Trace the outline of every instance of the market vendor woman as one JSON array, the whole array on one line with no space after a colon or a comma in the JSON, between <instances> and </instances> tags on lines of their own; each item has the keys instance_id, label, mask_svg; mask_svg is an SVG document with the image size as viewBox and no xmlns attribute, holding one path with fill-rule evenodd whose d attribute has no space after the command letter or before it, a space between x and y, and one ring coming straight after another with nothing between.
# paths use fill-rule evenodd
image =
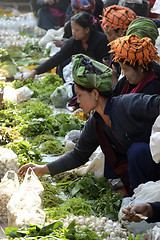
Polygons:
<instances>
[{"instance_id":1,"label":"market vendor woman","mask_svg":"<svg viewBox=\"0 0 160 240\"><path fill-rule=\"evenodd\" d=\"M102 62L103 57L109 55L108 50L109 52L109 47L107 46L108 42L108 40L105 34L94 29L93 20L93 18L89 13L85 12L80 12L72 17L71 19L72 33L73 36L70 38L68 40L61 48L59 52L58 52L46 61L33 70L26 78L33 78L37 75L44 73L59 65L64 63L65 62L70 63L66 60L71 60L71 56L81 53L85 54L94 59L97 61Z\"/></svg>"},{"instance_id":2,"label":"market vendor woman","mask_svg":"<svg viewBox=\"0 0 160 240\"><path fill-rule=\"evenodd\" d=\"M128 194L132 195L133 184L135 188L135 179L139 179L139 174L142 174L143 178L137 185L143 182L160 179L160 164L156 164L152 159L151 154L148 150L148 155L146 154L145 158L139 159L139 169L143 168L143 171L139 173L139 171L133 173L131 168L128 172L127 168L130 164L130 156L128 155L128 151L131 145L136 142L141 149L141 142L149 143L152 125L159 114L160 96L158 95L131 94L127 94L115 97L112 97L111 86L112 88L112 70L103 64L91 59L85 55L79 54L74 57L73 64L72 73L75 84L75 91L77 95L79 103L85 114L89 113L93 110L95 110L86 123L79 140L74 149L74 150L66 154L62 157L55 161L47 164L43 166L30 163L21 167L18 172L18 175L24 176L28 167L32 167L36 174L39 176L46 174L50 174L53 176L59 173L76 168L86 163L91 155L96 149L100 145L105 156L104 176L108 179L113 178L120 177ZM136 150L134 154L137 154Z\"/></svg>"}]
</instances>

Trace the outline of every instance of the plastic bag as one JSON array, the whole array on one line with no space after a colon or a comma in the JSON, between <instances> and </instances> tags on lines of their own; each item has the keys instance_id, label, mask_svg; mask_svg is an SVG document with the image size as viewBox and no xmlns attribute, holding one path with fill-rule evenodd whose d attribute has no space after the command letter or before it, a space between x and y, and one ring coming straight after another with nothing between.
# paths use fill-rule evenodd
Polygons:
<instances>
[{"instance_id":1,"label":"plastic bag","mask_svg":"<svg viewBox=\"0 0 160 240\"><path fill-rule=\"evenodd\" d=\"M160 14L160 1L158 0L156 0L152 8L151 9L152 14L153 13Z\"/></svg>"},{"instance_id":2,"label":"plastic bag","mask_svg":"<svg viewBox=\"0 0 160 240\"><path fill-rule=\"evenodd\" d=\"M155 163L159 163L160 161L160 116L158 116L152 127L152 130L150 138L150 148L152 157L155 162Z\"/></svg>"},{"instance_id":3,"label":"plastic bag","mask_svg":"<svg viewBox=\"0 0 160 240\"><path fill-rule=\"evenodd\" d=\"M2 179L0 185L0 222L3 223L8 222L8 212L7 205L13 194L18 191L19 183L18 177L16 173L15 172L11 170L12 171L7 171L3 178Z\"/></svg>"},{"instance_id":4,"label":"plastic bag","mask_svg":"<svg viewBox=\"0 0 160 240\"><path fill-rule=\"evenodd\" d=\"M39 44L41 47L45 47L47 43L52 42L54 40L61 40L64 34L64 27L61 28L57 30L53 29L49 29L46 33L45 36L40 39Z\"/></svg>"},{"instance_id":5,"label":"plastic bag","mask_svg":"<svg viewBox=\"0 0 160 240\"><path fill-rule=\"evenodd\" d=\"M22 101L29 100L33 94L34 92L30 90L27 86L24 86L18 89L15 89L9 86L6 86L4 89L4 93L3 97L5 101L6 100L10 101L14 103L18 103Z\"/></svg>"},{"instance_id":6,"label":"plastic bag","mask_svg":"<svg viewBox=\"0 0 160 240\"><path fill-rule=\"evenodd\" d=\"M54 107L59 108L65 108L68 100L68 94L65 87L63 86L59 86L61 87L57 87L53 93L52 93L50 97L51 99L51 101L54 106Z\"/></svg>"},{"instance_id":7,"label":"plastic bag","mask_svg":"<svg viewBox=\"0 0 160 240\"><path fill-rule=\"evenodd\" d=\"M28 86L23 86L23 87L16 89L17 103L19 103L23 101L28 100L30 99L34 92L27 87Z\"/></svg>"},{"instance_id":8,"label":"plastic bag","mask_svg":"<svg viewBox=\"0 0 160 240\"><path fill-rule=\"evenodd\" d=\"M87 173L87 172L91 172L95 174L94 175L98 178L100 178L104 176L104 155L100 147L100 145L96 150L91 156L89 159L89 161L84 165L80 167L76 170L79 175L83 175Z\"/></svg>"},{"instance_id":9,"label":"plastic bag","mask_svg":"<svg viewBox=\"0 0 160 240\"><path fill-rule=\"evenodd\" d=\"M12 196L7 206L8 210L8 225L9 227L13 226L20 227L28 226L29 224L33 224L33 222L36 226L37 224L44 225L45 221L45 214L43 210L41 208L41 199L42 193L44 189L42 185L32 169L30 168L29 168L26 173L24 180L20 186L19 190ZM29 171L31 171L30 175Z\"/></svg>"},{"instance_id":10,"label":"plastic bag","mask_svg":"<svg viewBox=\"0 0 160 240\"><path fill-rule=\"evenodd\" d=\"M6 100L10 101L14 103L17 103L17 97L16 90L13 88L9 86L5 86L4 88L4 92L3 96L4 102Z\"/></svg>"},{"instance_id":11,"label":"plastic bag","mask_svg":"<svg viewBox=\"0 0 160 240\"><path fill-rule=\"evenodd\" d=\"M16 172L18 171L18 160L17 156L11 149L0 147L0 180L2 179L7 171L12 170Z\"/></svg>"},{"instance_id":12,"label":"plastic bag","mask_svg":"<svg viewBox=\"0 0 160 240\"><path fill-rule=\"evenodd\" d=\"M70 63L66 65L63 69L63 77L66 83L67 82L72 82L73 84L74 81L72 75L72 70L73 62L71 61Z\"/></svg>"},{"instance_id":13,"label":"plastic bag","mask_svg":"<svg viewBox=\"0 0 160 240\"><path fill-rule=\"evenodd\" d=\"M121 221L122 214L123 216L122 209L124 208L131 204L137 203L141 203L152 202L160 201L160 190L159 192L160 186L160 181L157 181L155 182L150 181L144 184L140 184L135 190L134 188L134 195L131 197L124 198L122 202L121 209L120 209L118 217L119 219L122 223L124 227L135 234L141 234L152 228L157 224L155 223L148 223L144 220L138 223L135 222Z\"/></svg>"},{"instance_id":14,"label":"plastic bag","mask_svg":"<svg viewBox=\"0 0 160 240\"><path fill-rule=\"evenodd\" d=\"M142 4L143 4L143 0L125 0L125 2L131 3Z\"/></svg>"}]
</instances>

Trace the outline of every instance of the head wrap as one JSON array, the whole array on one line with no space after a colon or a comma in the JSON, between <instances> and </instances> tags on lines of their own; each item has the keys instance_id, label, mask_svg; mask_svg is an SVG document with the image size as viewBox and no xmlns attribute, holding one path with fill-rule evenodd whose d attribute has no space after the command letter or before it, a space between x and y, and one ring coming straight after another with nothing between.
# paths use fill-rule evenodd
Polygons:
<instances>
[{"instance_id":1,"label":"head wrap","mask_svg":"<svg viewBox=\"0 0 160 240\"><path fill-rule=\"evenodd\" d=\"M94 60L90 59L88 56L81 54L76 54L73 60L72 75L75 82L76 83L79 85L87 88L96 89L101 92L110 91L112 84L112 69L111 69L103 64Z\"/></svg>"},{"instance_id":2,"label":"head wrap","mask_svg":"<svg viewBox=\"0 0 160 240\"><path fill-rule=\"evenodd\" d=\"M125 32L131 22L137 17L135 13L130 9L129 8L117 5L112 5L103 10L102 23L102 25L101 25L105 33L106 28L112 29L116 29L119 28L123 30Z\"/></svg>"},{"instance_id":3,"label":"head wrap","mask_svg":"<svg viewBox=\"0 0 160 240\"><path fill-rule=\"evenodd\" d=\"M123 65L124 64L129 61L130 65L135 66L136 62L138 62L138 64L143 66L144 68L148 69L148 63L153 62L153 59L159 61L158 53L156 48L155 47L151 42L151 39L146 37L140 39L137 35L133 34L132 35L121 37L109 43L109 44L111 47L110 53L112 51L114 56L113 61L117 62L118 61L123 61Z\"/></svg>"},{"instance_id":4,"label":"head wrap","mask_svg":"<svg viewBox=\"0 0 160 240\"><path fill-rule=\"evenodd\" d=\"M126 35L135 34L139 36L139 38L148 37L151 39L153 44L155 45L155 41L159 34L156 24L150 19L143 17L138 17L138 18L131 22L127 30Z\"/></svg>"},{"instance_id":5,"label":"head wrap","mask_svg":"<svg viewBox=\"0 0 160 240\"><path fill-rule=\"evenodd\" d=\"M91 10L89 11L94 10L95 10L95 0L71 0L71 5L76 8L82 10L87 11Z\"/></svg>"}]
</instances>

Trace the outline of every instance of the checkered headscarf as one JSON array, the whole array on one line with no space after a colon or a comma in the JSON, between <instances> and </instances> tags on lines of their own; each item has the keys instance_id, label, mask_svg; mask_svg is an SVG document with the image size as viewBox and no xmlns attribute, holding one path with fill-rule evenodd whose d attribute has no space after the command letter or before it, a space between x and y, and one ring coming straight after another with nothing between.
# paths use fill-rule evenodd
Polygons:
<instances>
[{"instance_id":1,"label":"checkered headscarf","mask_svg":"<svg viewBox=\"0 0 160 240\"><path fill-rule=\"evenodd\" d=\"M102 23L101 25L105 33L106 28L113 29L119 29L117 28L123 29L124 33L126 31L129 25L133 20L137 18L136 14L130 9L126 7L116 5L112 5L103 10Z\"/></svg>"},{"instance_id":2,"label":"checkered headscarf","mask_svg":"<svg viewBox=\"0 0 160 240\"><path fill-rule=\"evenodd\" d=\"M109 44L111 47L110 53L111 52L112 52L114 57L113 60L114 62L122 61L124 65L127 61L128 63L129 61L130 65L135 66L136 62L140 65L147 69L148 69L148 64L152 62L153 62L153 60L159 61L160 59L158 56L158 52L156 48L152 43L150 38L146 37L140 39L137 35L133 34L132 35L121 37L109 43Z\"/></svg>"}]
</instances>

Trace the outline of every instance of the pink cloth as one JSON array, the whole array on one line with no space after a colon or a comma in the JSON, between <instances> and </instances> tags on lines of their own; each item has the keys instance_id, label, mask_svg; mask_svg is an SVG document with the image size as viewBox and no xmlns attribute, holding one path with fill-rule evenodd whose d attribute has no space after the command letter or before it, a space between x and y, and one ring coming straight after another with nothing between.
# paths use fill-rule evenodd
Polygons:
<instances>
[{"instance_id":1,"label":"pink cloth","mask_svg":"<svg viewBox=\"0 0 160 240\"><path fill-rule=\"evenodd\" d=\"M65 17L65 13L57 9L50 7L49 10L53 16L55 16L57 18L59 26L61 27L64 26Z\"/></svg>"}]
</instances>

